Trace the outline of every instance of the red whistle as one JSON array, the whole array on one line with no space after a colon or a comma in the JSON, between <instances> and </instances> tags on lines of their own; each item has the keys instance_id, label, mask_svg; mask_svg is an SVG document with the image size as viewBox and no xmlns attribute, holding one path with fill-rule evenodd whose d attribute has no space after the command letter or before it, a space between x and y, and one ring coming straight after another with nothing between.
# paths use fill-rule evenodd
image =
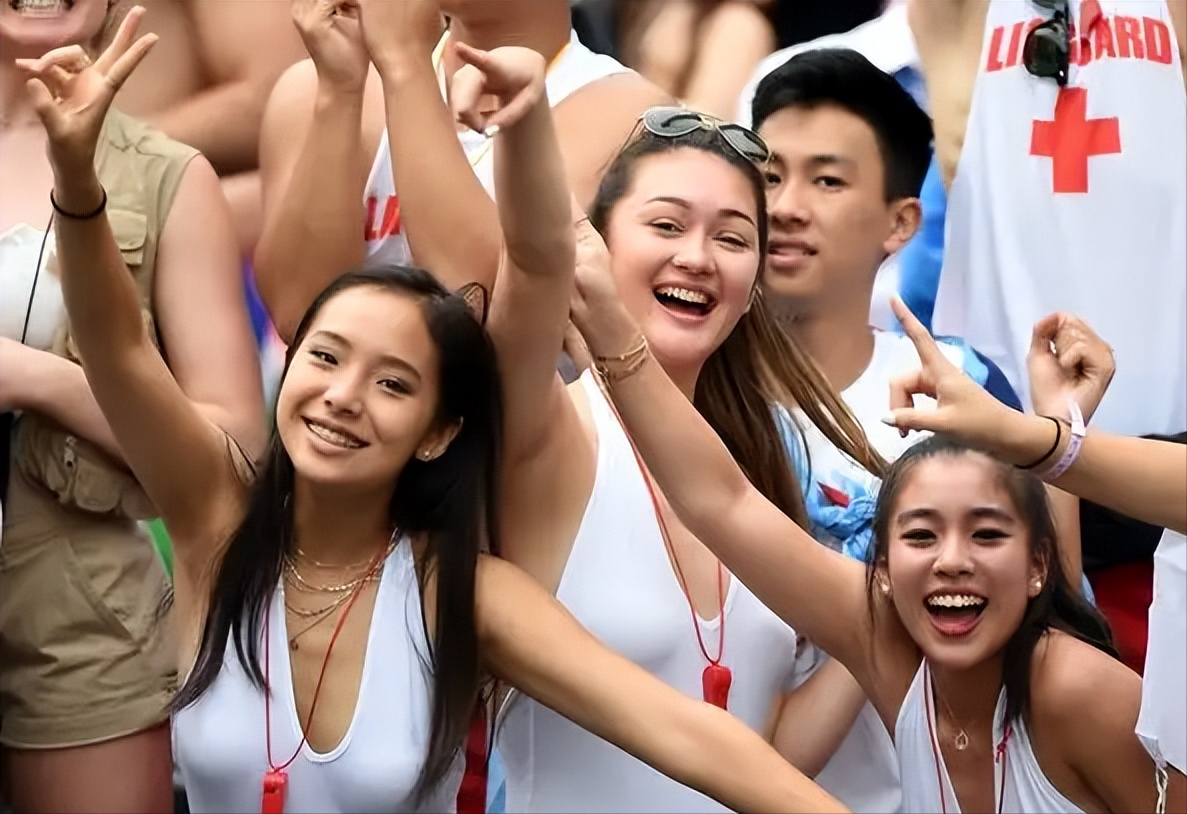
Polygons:
<instances>
[{"instance_id":1,"label":"red whistle","mask_svg":"<svg viewBox=\"0 0 1187 814\"><path fill-rule=\"evenodd\" d=\"M261 809L262 814L283 814L287 787L287 774L281 770L271 769L264 775Z\"/></svg>"},{"instance_id":2,"label":"red whistle","mask_svg":"<svg viewBox=\"0 0 1187 814\"><path fill-rule=\"evenodd\" d=\"M727 710L728 696L732 681L732 674L730 669L719 664L711 664L705 668L702 675L703 693L704 701Z\"/></svg>"}]
</instances>

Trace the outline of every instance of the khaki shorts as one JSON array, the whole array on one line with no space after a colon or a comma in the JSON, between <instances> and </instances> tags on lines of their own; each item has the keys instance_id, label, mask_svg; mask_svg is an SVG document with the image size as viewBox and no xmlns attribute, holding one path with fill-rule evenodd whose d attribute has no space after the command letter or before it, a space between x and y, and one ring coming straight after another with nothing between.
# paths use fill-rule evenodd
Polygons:
<instances>
[{"instance_id":1,"label":"khaki shorts","mask_svg":"<svg viewBox=\"0 0 1187 814\"><path fill-rule=\"evenodd\" d=\"M98 515L62 506L50 491L29 481L17 466L13 466L5 508L3 543L0 547L0 744L25 749L61 748L102 742L143 731L167 719L167 709L176 685L175 661L167 625L157 617L168 581L148 536L136 522L115 514Z\"/></svg>"}]
</instances>

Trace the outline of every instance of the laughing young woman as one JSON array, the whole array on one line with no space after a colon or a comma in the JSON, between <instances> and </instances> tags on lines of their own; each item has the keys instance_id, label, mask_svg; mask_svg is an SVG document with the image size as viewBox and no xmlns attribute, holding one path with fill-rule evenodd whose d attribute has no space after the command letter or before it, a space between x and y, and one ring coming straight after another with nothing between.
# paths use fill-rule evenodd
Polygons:
<instances>
[{"instance_id":1,"label":"laughing young woman","mask_svg":"<svg viewBox=\"0 0 1187 814\"><path fill-rule=\"evenodd\" d=\"M616 404L657 481L683 523L771 608L846 666L863 687L896 743L906 811L1123 812L1152 810L1156 804L1155 766L1134 733L1141 695L1141 680L1115 658L1103 620L1079 598L1063 574L1042 482L1031 474L937 437L915 446L894 464L883 482L876 524L876 555L870 570L816 543L754 487L639 339L639 329L617 297L611 275L603 270L580 279L575 317L611 389ZM915 337L924 331L904 310L899 315Z\"/></svg>"},{"instance_id":2,"label":"laughing young woman","mask_svg":"<svg viewBox=\"0 0 1187 814\"><path fill-rule=\"evenodd\" d=\"M532 575L606 644L687 695L716 703L773 740L806 772L818 768L840 741L859 712L861 692L833 694L829 670L789 696L802 679L796 632L771 613L669 510L592 373L567 386L555 370L569 314L574 268L558 251L532 268L501 268L492 299L491 332L498 350L507 400L503 501L505 555ZM606 170L591 211L591 224L605 235L613 272L627 305L685 400L711 423L761 492L790 516L804 520L803 500L779 434L773 404L798 405L837 447L878 471L863 435L817 370L777 327L756 290L765 251L767 218L761 166L769 151L755 133L682 108L654 108L643 114L636 131ZM533 812L720 811L715 802L657 773L537 703L512 700L500 715L496 742L507 771L507 810ZM571 237L570 209L559 205L503 222L507 245L544 241L563 246ZM546 167L531 198L551 201L564 186L559 157L539 154ZM578 264L593 262L597 233L581 219ZM818 728L799 719L806 707L825 721ZM801 693L821 692L813 704Z\"/></svg>"},{"instance_id":3,"label":"laughing young woman","mask_svg":"<svg viewBox=\"0 0 1187 814\"><path fill-rule=\"evenodd\" d=\"M115 91L153 43L151 35L135 40L135 11L94 65L81 65L56 52L22 64L32 74L38 113L49 131L64 295L88 377L133 469L161 511L176 547L175 602L179 669L188 674L175 717L179 764L194 811L452 811L461 774L460 753L487 670L666 772L740 810L814 811L843 809L727 713L681 696L597 642L531 579L481 549L499 551L495 495L501 415L493 348L466 302L422 271L401 267L343 275L317 298L298 326L280 386L271 446L258 476L228 436L203 418L181 394L146 335L131 285L104 213L105 191L88 166L103 115ZM534 190L532 158L556 144L543 94L544 60L526 49L507 49L482 59L492 85L508 95L500 153L516 159L498 169L499 199L525 208L522 183ZM503 266L529 265L555 248L528 244L510 247ZM535 206L567 205L564 194Z\"/></svg>"}]
</instances>

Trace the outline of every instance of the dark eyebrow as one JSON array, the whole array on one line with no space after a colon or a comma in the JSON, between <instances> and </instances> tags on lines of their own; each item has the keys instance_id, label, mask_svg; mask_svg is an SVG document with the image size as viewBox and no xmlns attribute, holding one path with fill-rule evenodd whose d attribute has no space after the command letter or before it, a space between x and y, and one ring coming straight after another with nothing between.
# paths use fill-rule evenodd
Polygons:
<instances>
[{"instance_id":1,"label":"dark eyebrow","mask_svg":"<svg viewBox=\"0 0 1187 814\"><path fill-rule=\"evenodd\" d=\"M857 163L852 159L844 156L832 154L822 154L810 157L806 162L814 168L837 166L844 168L854 167Z\"/></svg>"},{"instance_id":2,"label":"dark eyebrow","mask_svg":"<svg viewBox=\"0 0 1187 814\"><path fill-rule=\"evenodd\" d=\"M667 196L658 196L648 200L646 203L661 202L667 203L678 206L685 209L691 209L691 205L683 199L677 197ZM739 218L745 220L753 226L757 226L753 217L741 211L729 208L723 208L718 211L719 215Z\"/></svg>"},{"instance_id":3,"label":"dark eyebrow","mask_svg":"<svg viewBox=\"0 0 1187 814\"><path fill-rule=\"evenodd\" d=\"M399 357L391 354L382 354L379 361L385 366L398 367L415 378L418 383L421 379L421 375L414 365ZM317 330L310 338L319 338L347 349L352 347L350 342L344 337L332 331L326 330Z\"/></svg>"},{"instance_id":4,"label":"dark eyebrow","mask_svg":"<svg viewBox=\"0 0 1187 814\"><path fill-rule=\"evenodd\" d=\"M978 519L989 519L1012 524L1016 522L1014 516L1008 512L998 507L986 506L988 507L978 507L970 511L971 516ZM940 514L936 510L928 508L906 510L895 517L895 523L903 524L916 519L933 519Z\"/></svg>"}]
</instances>

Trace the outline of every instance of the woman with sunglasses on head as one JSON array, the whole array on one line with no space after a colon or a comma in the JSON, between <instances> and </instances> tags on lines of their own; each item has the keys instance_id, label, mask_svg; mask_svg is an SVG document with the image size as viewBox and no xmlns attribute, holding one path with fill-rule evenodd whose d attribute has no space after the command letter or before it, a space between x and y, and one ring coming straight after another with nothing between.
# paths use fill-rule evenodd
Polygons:
<instances>
[{"instance_id":1,"label":"woman with sunglasses on head","mask_svg":"<svg viewBox=\"0 0 1187 814\"><path fill-rule=\"evenodd\" d=\"M613 400L676 512L768 605L849 669L871 700L895 742L903 788L902 811L1123 812L1154 810L1157 802L1155 766L1133 732L1141 695L1140 679L1116 658L1105 622L1080 598L1063 573L1043 484L1032 474L940 437L920 442L894 463L883 482L875 524L875 559L868 568L816 543L754 487L639 340L639 329L615 295L613 277L605 271L581 278L574 316L598 364L612 381ZM941 354L909 312L897 301L896 312L926 361ZM642 348L629 366L620 361L624 348ZM1096 403L1087 399L1078 407L1089 416Z\"/></svg>"},{"instance_id":2,"label":"woman with sunglasses on head","mask_svg":"<svg viewBox=\"0 0 1187 814\"><path fill-rule=\"evenodd\" d=\"M181 672L187 675L174 716L178 760L193 811L315 812L452 810L461 774L461 749L488 670L668 773L740 810L791 811L843 810L752 733L720 709L689 700L602 646L520 570L480 551L498 551L497 484L501 402L493 348L464 298L450 294L425 271L397 266L342 275L315 300L298 327L280 387L270 449L258 474L241 449L185 399L150 342L104 211L105 191L85 162L114 93L153 43L151 35L136 39L133 16L93 66L53 59L27 63L55 171L54 200L67 216L57 234L65 300L90 382L128 460L165 519L176 548L174 619ZM544 61L527 49L504 49L495 54L468 54L487 71L473 85L502 93L500 197L542 220L567 203L563 190L541 198L529 156L559 162L543 91ZM509 246L504 266L573 260L571 239Z\"/></svg>"},{"instance_id":3,"label":"woman with sunglasses on head","mask_svg":"<svg viewBox=\"0 0 1187 814\"><path fill-rule=\"evenodd\" d=\"M491 332L498 350L507 401L503 494L505 556L529 572L602 641L682 692L724 707L783 747L787 756L811 774L821 766L852 724L862 703L860 691L833 692L833 683L852 682L842 670L826 670L780 705L800 678L796 634L765 607L672 515L662 491L654 486L592 372L566 387L555 366L568 320L573 269L556 263L533 271L503 267L492 296ZM779 435L773 404L797 405L841 448L873 468L878 466L860 431L812 364L777 328L757 290L767 231L762 165L770 153L754 132L685 109L656 107L643 115L636 132L609 165L594 200L589 223L579 219L578 265L596 261L602 231L623 298L683 395L715 427L757 487L790 516L804 519L802 497ZM496 746L506 767L508 811L720 811L711 800L666 778L532 701L511 698L496 718ZM543 240L566 241L572 226L523 216L504 222L507 245ZM820 719L800 724L804 713ZM557 172L549 183L564 185Z\"/></svg>"}]
</instances>

